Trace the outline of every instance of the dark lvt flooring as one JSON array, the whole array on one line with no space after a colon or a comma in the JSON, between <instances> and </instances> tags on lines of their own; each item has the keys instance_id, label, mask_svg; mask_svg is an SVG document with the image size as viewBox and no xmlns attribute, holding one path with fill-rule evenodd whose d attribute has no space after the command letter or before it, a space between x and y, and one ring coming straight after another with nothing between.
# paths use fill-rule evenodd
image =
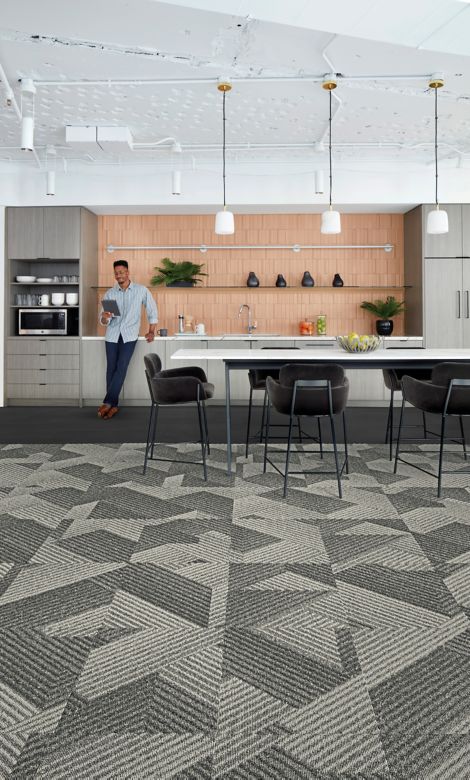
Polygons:
<instances>
[{"instance_id":1,"label":"dark lvt flooring","mask_svg":"<svg viewBox=\"0 0 470 780\"><path fill-rule=\"evenodd\" d=\"M394 780L464 780L470 773L470 489L460 447L450 444L442 498L437 500L435 479L403 463L395 476L383 444L352 444L349 476L343 480L344 500L338 499L334 478L317 473L292 478L287 499L283 501L279 476L271 468L263 475L259 444L245 460L240 444L235 448L236 472L230 480L225 473L225 446L213 445L206 484L200 466L154 461L142 476L143 444L72 443L64 444L10 444L0 448L0 773L1 780L210 780ZM293 454L294 469L331 467L331 446L323 464L304 446ZM197 446L160 444L155 453L162 457L195 457ZM421 466L436 468L436 456L426 444L407 456Z\"/></svg>"}]
</instances>

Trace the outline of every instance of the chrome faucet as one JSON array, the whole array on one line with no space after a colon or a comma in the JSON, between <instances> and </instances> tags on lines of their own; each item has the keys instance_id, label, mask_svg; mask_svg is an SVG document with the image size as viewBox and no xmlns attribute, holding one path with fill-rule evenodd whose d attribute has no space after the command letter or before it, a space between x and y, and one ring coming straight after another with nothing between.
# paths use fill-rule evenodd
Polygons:
<instances>
[{"instance_id":1,"label":"chrome faucet","mask_svg":"<svg viewBox=\"0 0 470 780\"><path fill-rule=\"evenodd\" d=\"M251 318L251 311L250 306L246 304L242 304L240 307L238 314L239 319L245 307L248 311L248 324L247 326L248 334L250 334L256 329L257 325L257 324L253 323L252 319Z\"/></svg>"}]
</instances>

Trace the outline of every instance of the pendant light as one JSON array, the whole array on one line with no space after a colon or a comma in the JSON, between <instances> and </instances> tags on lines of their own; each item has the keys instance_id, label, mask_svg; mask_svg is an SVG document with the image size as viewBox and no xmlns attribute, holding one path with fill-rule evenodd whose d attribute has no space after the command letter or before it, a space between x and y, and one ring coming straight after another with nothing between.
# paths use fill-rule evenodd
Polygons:
<instances>
[{"instance_id":1,"label":"pendant light","mask_svg":"<svg viewBox=\"0 0 470 780\"><path fill-rule=\"evenodd\" d=\"M234 217L232 212L227 210L226 205L226 142L225 135L226 113L225 109L226 93L231 90L232 86L227 80L218 82L218 90L222 92L223 96L223 210L216 213L215 228L215 233L221 235L229 235L234 233Z\"/></svg>"},{"instance_id":2,"label":"pendant light","mask_svg":"<svg viewBox=\"0 0 470 780\"><path fill-rule=\"evenodd\" d=\"M337 86L336 78L335 74L326 74L321 86L329 92L329 206L328 210L322 213L321 220L321 233L326 234L339 234L341 231L340 213L332 208L332 150L331 139L332 117L332 92Z\"/></svg>"},{"instance_id":3,"label":"pendant light","mask_svg":"<svg viewBox=\"0 0 470 780\"><path fill-rule=\"evenodd\" d=\"M429 83L429 87L434 89L434 102L435 106L434 119L434 145L435 167L435 209L428 213L426 230L428 234L443 234L448 233L449 229L448 220L448 215L446 211L440 209L438 198L438 148L437 139L438 121L437 98L437 91L445 84L441 74L433 74Z\"/></svg>"}]
</instances>

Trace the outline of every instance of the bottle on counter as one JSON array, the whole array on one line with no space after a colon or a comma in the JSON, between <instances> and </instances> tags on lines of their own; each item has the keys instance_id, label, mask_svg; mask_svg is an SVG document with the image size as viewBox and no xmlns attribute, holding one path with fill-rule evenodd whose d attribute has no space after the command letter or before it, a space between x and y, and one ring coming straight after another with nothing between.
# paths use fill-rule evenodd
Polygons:
<instances>
[{"instance_id":1,"label":"bottle on counter","mask_svg":"<svg viewBox=\"0 0 470 780\"><path fill-rule=\"evenodd\" d=\"M185 331L185 318L184 314L179 314L178 317L178 333L184 333Z\"/></svg>"},{"instance_id":2,"label":"bottle on counter","mask_svg":"<svg viewBox=\"0 0 470 780\"><path fill-rule=\"evenodd\" d=\"M322 314L317 316L317 335L321 336L326 335L326 315Z\"/></svg>"}]
</instances>

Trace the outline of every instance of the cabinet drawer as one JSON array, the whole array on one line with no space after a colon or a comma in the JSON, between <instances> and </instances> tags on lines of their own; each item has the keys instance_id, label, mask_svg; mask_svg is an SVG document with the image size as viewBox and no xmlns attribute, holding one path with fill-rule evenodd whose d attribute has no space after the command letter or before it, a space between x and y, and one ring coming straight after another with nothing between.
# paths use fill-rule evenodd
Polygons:
<instances>
[{"instance_id":1,"label":"cabinet drawer","mask_svg":"<svg viewBox=\"0 0 470 780\"><path fill-rule=\"evenodd\" d=\"M26 399L30 400L43 399L78 399L79 395L79 390L78 385L72 384L46 384L42 385L36 384L7 384L7 391L8 399Z\"/></svg>"},{"instance_id":2,"label":"cabinet drawer","mask_svg":"<svg viewBox=\"0 0 470 780\"><path fill-rule=\"evenodd\" d=\"M69 354L60 355L40 354L32 354L28 355L20 354L7 354L7 366L9 370L53 369L60 370L68 370L72 369L79 370L79 355Z\"/></svg>"},{"instance_id":3,"label":"cabinet drawer","mask_svg":"<svg viewBox=\"0 0 470 780\"><path fill-rule=\"evenodd\" d=\"M57 338L53 339L39 338L18 337L18 338L8 340L7 350L8 354L25 355L39 355L43 354L56 355L79 355L79 339Z\"/></svg>"},{"instance_id":4,"label":"cabinet drawer","mask_svg":"<svg viewBox=\"0 0 470 780\"><path fill-rule=\"evenodd\" d=\"M79 383L79 370L30 369L24 370L17 370L13 369L8 372L8 381L9 385L24 384L36 384L40 385L45 384L60 385L65 384L76 384L78 389Z\"/></svg>"}]
</instances>

